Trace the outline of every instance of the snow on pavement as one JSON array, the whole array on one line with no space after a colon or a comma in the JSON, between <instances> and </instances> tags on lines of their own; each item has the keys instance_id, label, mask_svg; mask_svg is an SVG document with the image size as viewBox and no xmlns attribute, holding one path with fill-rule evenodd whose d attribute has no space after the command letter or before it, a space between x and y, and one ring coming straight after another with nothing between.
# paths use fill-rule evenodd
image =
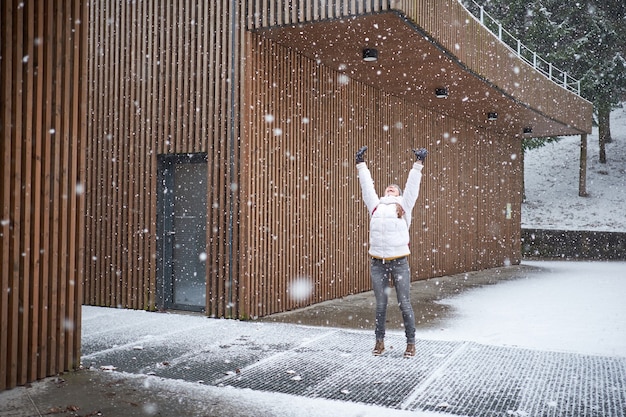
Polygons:
<instances>
[{"instance_id":1,"label":"snow on pavement","mask_svg":"<svg viewBox=\"0 0 626 417\"><path fill-rule=\"evenodd\" d=\"M624 378L603 366L622 368L626 352L626 309L622 304L626 287L626 262L595 262L535 261L525 263L540 269L519 279L471 289L462 294L443 301L452 307L452 315L440 324L440 330L418 331L420 361L409 362L392 350L384 358L373 358L369 353L370 332L366 331L215 319L194 315L165 314L91 307L84 307L84 347L93 352L83 357L83 364L119 366L116 374L135 380L139 388L196 401L198 407L229 407L240 411L242 415L286 416L412 416L431 417L457 414L471 405L458 397L487 398L492 389L511 390L511 396L497 397L510 402L495 405L511 415L532 411L550 410L573 414L565 408L587 401L621 401L610 397L611 378ZM375 402L347 401L352 395L386 395L377 391L388 385L387 377L395 381L393 395L397 396L400 388L409 390L402 410ZM596 384L600 398L581 396L585 387L569 386L576 380L576 384ZM584 366L585 380L574 379L578 368L556 366L563 361ZM154 363L156 349L162 349L171 358L168 364ZM403 335L400 330L388 333L389 344L402 345ZM521 383L532 398L514 395L514 388ZM419 411L425 404L440 407L437 412ZM205 382L194 379L201 367L206 374ZM528 368L537 359L548 367ZM362 369L358 377L351 377L350 368ZM217 349L220 357L219 363L209 361ZM381 381L364 390L363 381ZM528 351L510 346L537 350L537 355L529 355ZM275 389L255 390L259 383ZM118 326L110 326L111 315L116 317ZM211 378L224 384L209 384ZM241 380L235 366L241 366ZM301 376L297 381L289 370ZM489 377L490 369L498 372ZM326 390L319 393L312 388Z\"/></svg>"},{"instance_id":2,"label":"snow on pavement","mask_svg":"<svg viewBox=\"0 0 626 417\"><path fill-rule=\"evenodd\" d=\"M154 390L165 396L182 397L196 402L198 415L204 412L219 411L222 416L230 415L276 417L324 417L329 416L360 417L444 417L448 414L437 412L397 410L379 406L319 398L310 398L274 392L267 392L248 389L238 389L230 387L218 387L202 385L191 382L124 373L125 378L134 379L139 389L147 389ZM154 405L153 416L160 410ZM207 401L208 397L212 399L212 403ZM148 404L148 412L152 404Z\"/></svg>"}]
</instances>

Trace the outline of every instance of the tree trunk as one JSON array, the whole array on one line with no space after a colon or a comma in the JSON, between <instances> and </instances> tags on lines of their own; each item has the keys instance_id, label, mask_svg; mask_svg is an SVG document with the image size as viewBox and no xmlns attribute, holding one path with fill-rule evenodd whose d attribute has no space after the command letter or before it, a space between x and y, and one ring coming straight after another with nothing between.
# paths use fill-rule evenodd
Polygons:
<instances>
[{"instance_id":1,"label":"tree trunk","mask_svg":"<svg viewBox=\"0 0 626 417\"><path fill-rule=\"evenodd\" d=\"M609 110L606 114L606 135L604 135L604 143L612 143L613 141L613 137L611 134L611 111Z\"/></svg>"},{"instance_id":2,"label":"tree trunk","mask_svg":"<svg viewBox=\"0 0 626 417\"><path fill-rule=\"evenodd\" d=\"M598 107L599 139L599 163L606 163L606 155L605 144L611 142L610 131L610 106L603 104Z\"/></svg>"},{"instance_id":3,"label":"tree trunk","mask_svg":"<svg viewBox=\"0 0 626 417\"><path fill-rule=\"evenodd\" d=\"M610 124L610 115L611 111L610 106L604 113L604 120L603 124L604 128L604 134L603 139L604 137L604 143L612 143L613 141L611 133Z\"/></svg>"},{"instance_id":4,"label":"tree trunk","mask_svg":"<svg viewBox=\"0 0 626 417\"><path fill-rule=\"evenodd\" d=\"M581 134L580 154L580 158L579 181L579 196L584 197L588 196L586 189L586 182L587 160L587 134Z\"/></svg>"}]
</instances>

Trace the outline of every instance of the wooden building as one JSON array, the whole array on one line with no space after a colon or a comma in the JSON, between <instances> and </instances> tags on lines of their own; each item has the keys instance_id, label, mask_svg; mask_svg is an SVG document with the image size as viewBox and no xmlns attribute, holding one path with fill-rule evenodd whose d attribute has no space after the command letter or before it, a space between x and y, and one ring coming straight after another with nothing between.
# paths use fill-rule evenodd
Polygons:
<instances>
[{"instance_id":1,"label":"wooden building","mask_svg":"<svg viewBox=\"0 0 626 417\"><path fill-rule=\"evenodd\" d=\"M86 86L87 36L83 3L79 0L63 1L0 1L0 302L0 391L78 366L80 357L80 330L85 229L84 206L85 151L87 119Z\"/></svg>"},{"instance_id":2,"label":"wooden building","mask_svg":"<svg viewBox=\"0 0 626 417\"><path fill-rule=\"evenodd\" d=\"M1 41L1 117L0 314L0 376L0 390L75 367L80 354L80 304L153 310L161 308L199 310L211 316L247 319L284 311L370 289L367 255L368 214L361 200L353 154L361 145L368 145L367 160L379 188L404 181L413 159L411 147L429 148L420 198L413 214L411 264L413 280L520 263L521 139L526 136L579 135L591 132L592 104L538 72L486 29L457 0L278 1L268 0L155 2L8 0L0 5ZM364 61L363 49L376 49L377 61ZM445 89L446 98L436 98L437 89Z\"/></svg>"}]
</instances>

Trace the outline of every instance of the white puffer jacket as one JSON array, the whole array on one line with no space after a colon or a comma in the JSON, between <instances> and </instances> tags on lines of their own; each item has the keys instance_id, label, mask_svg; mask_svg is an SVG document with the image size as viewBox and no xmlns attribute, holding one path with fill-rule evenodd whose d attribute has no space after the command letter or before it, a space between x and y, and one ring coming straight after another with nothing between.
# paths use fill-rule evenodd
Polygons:
<instances>
[{"instance_id":1,"label":"white puffer jacket","mask_svg":"<svg viewBox=\"0 0 626 417\"><path fill-rule=\"evenodd\" d=\"M403 196L386 196L379 198L375 190L373 180L365 162L357 164L358 174L364 201L371 216L370 227L369 253L371 257L387 260L400 258L410 254L409 245L409 228L411 221L411 213L419 194L419 190L421 182L423 165L415 162L409 173ZM404 211L402 218L398 218L396 204L400 205Z\"/></svg>"}]
</instances>

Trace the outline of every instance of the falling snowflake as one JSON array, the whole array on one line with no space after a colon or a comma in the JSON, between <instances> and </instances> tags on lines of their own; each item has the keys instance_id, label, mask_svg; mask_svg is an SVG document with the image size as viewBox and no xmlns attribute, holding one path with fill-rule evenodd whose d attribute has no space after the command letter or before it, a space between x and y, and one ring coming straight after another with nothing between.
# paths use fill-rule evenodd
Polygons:
<instances>
[{"instance_id":1,"label":"falling snowflake","mask_svg":"<svg viewBox=\"0 0 626 417\"><path fill-rule=\"evenodd\" d=\"M302 301L307 299L311 294L313 290L313 285L312 281L309 277L299 276L292 281L289 286L289 293L291 297L294 301Z\"/></svg>"}]
</instances>

